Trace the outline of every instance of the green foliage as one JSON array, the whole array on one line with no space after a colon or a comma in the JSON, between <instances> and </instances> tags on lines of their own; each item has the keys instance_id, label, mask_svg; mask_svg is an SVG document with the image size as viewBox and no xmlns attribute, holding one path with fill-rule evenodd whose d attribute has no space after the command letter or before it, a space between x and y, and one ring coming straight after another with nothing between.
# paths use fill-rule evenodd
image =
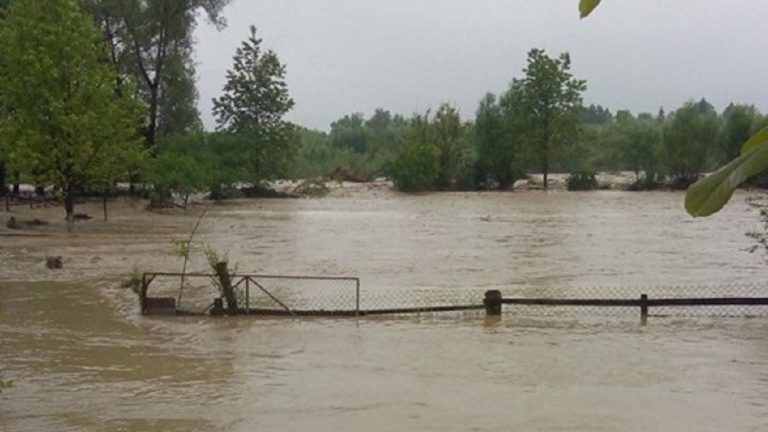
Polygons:
<instances>
[{"instance_id":1,"label":"green foliage","mask_svg":"<svg viewBox=\"0 0 768 432\"><path fill-rule=\"evenodd\" d=\"M477 113L473 130L477 149L476 183L479 187L496 187L500 189L507 189L513 185L516 180L524 177L524 170L525 164L522 152L521 141L514 127L514 119L493 94L487 94L481 101Z\"/></svg>"},{"instance_id":2,"label":"green foliage","mask_svg":"<svg viewBox=\"0 0 768 432\"><path fill-rule=\"evenodd\" d=\"M768 128L765 128L744 144L741 155L709 176L699 181L690 187L686 195L685 206L689 214L695 217L709 216L719 211L728 201L737 187L751 177L768 169Z\"/></svg>"},{"instance_id":3,"label":"green foliage","mask_svg":"<svg viewBox=\"0 0 768 432\"><path fill-rule=\"evenodd\" d=\"M406 192L417 192L432 189L439 175L439 155L437 150L433 145L417 141L408 144L404 150L394 162L391 171L393 180L396 187L400 190Z\"/></svg>"},{"instance_id":4,"label":"green foliage","mask_svg":"<svg viewBox=\"0 0 768 432\"><path fill-rule=\"evenodd\" d=\"M227 72L227 81L224 87L224 94L213 101L218 130L227 132L239 140L245 151L238 156L247 161L252 182L256 183L286 175L290 164L294 157L298 141L295 127L283 120L283 116L293 107L294 101L290 98L285 80L285 69L274 52L270 51L263 52L261 46L262 40L257 37L255 27L251 26L249 38L240 45L235 54L233 68Z\"/></svg>"},{"instance_id":5,"label":"green foliage","mask_svg":"<svg viewBox=\"0 0 768 432\"><path fill-rule=\"evenodd\" d=\"M567 183L567 189L570 191L584 191L593 190L598 188L598 183L596 177L596 173L592 171L583 171L572 173L569 177Z\"/></svg>"},{"instance_id":6,"label":"green foliage","mask_svg":"<svg viewBox=\"0 0 768 432\"><path fill-rule=\"evenodd\" d=\"M220 253L212 246L207 244L203 246L203 251L206 257L207 263L215 275L221 267L221 263L226 263L226 267L230 278L237 274L240 263L236 263L232 269L228 268L229 260L229 256L228 252ZM211 281L221 294L226 294L220 277L212 277Z\"/></svg>"},{"instance_id":7,"label":"green foliage","mask_svg":"<svg viewBox=\"0 0 768 432\"><path fill-rule=\"evenodd\" d=\"M397 188L409 192L437 189L444 190L459 190L472 188L474 184L475 168L477 156L471 137L472 133L470 128L462 122L457 110L448 104L443 104L434 115L416 116L411 120L400 153L390 165L390 172Z\"/></svg>"},{"instance_id":8,"label":"green foliage","mask_svg":"<svg viewBox=\"0 0 768 432\"><path fill-rule=\"evenodd\" d=\"M194 43L193 35L199 11L205 11L209 21L222 28L224 23L220 13L231 0L80 0L95 19L109 48L104 57L113 67L113 78L121 91L129 95L131 90L123 88L123 83L132 81L138 84L138 95L146 104L144 133L147 145L153 152L159 136L194 132L202 129L197 108L197 93L195 87L195 73L192 55Z\"/></svg>"},{"instance_id":9,"label":"green foliage","mask_svg":"<svg viewBox=\"0 0 768 432\"><path fill-rule=\"evenodd\" d=\"M519 111L523 123L524 138L536 160L536 163L544 175L544 190L548 188L548 175L552 160L567 146L577 141L579 132L578 115L582 102L581 93L586 90L586 82L574 78L570 72L571 59L567 52L556 58L549 57L542 49L533 49L528 54L528 65L523 71L526 75L520 79L514 79L509 92Z\"/></svg>"},{"instance_id":10,"label":"green foliage","mask_svg":"<svg viewBox=\"0 0 768 432\"><path fill-rule=\"evenodd\" d=\"M331 124L330 140L333 146L339 149L347 150L351 150L357 153L366 153L372 145L373 137L372 131L367 128L365 124L365 120L362 113L354 113L350 115L347 115Z\"/></svg>"},{"instance_id":11,"label":"green foliage","mask_svg":"<svg viewBox=\"0 0 768 432\"><path fill-rule=\"evenodd\" d=\"M737 187L751 177L768 170L768 128L763 128L742 146L740 155L708 177L701 180L691 186L686 195L685 205L687 212L693 216L709 216L719 211L728 201ZM725 139L730 145L726 145L726 155L732 154L733 142L740 133L736 131L743 127L735 126L741 122L734 122L734 125L726 126ZM580 9L582 17L588 15L599 4L600 0L581 0ZM727 114L725 123L729 122Z\"/></svg>"},{"instance_id":12,"label":"green foliage","mask_svg":"<svg viewBox=\"0 0 768 432\"><path fill-rule=\"evenodd\" d=\"M686 188L698 179L707 168L710 156L717 143L720 126L720 121L712 106L702 99L699 103L689 102L675 112L665 123L663 139L665 162L668 174L672 177L673 187L680 188Z\"/></svg>"},{"instance_id":13,"label":"green foliage","mask_svg":"<svg viewBox=\"0 0 768 432\"><path fill-rule=\"evenodd\" d=\"M206 244L203 249L207 261L211 269L215 269L216 265L221 262L229 262L228 252L220 253L214 248L210 245Z\"/></svg>"},{"instance_id":14,"label":"green foliage","mask_svg":"<svg viewBox=\"0 0 768 432\"><path fill-rule=\"evenodd\" d=\"M447 104L441 104L430 123L426 125L427 140L431 141L437 149L439 157L438 174L435 185L437 189L446 190L465 189L471 180L471 172L474 161L471 144L465 133L465 126L462 122L457 109Z\"/></svg>"},{"instance_id":15,"label":"green foliage","mask_svg":"<svg viewBox=\"0 0 768 432\"><path fill-rule=\"evenodd\" d=\"M15 385L13 381L4 379L1 375L0 377L0 392L1 394L3 390L6 390L11 389L15 387Z\"/></svg>"},{"instance_id":16,"label":"green foliage","mask_svg":"<svg viewBox=\"0 0 768 432\"><path fill-rule=\"evenodd\" d=\"M660 169L661 136L661 122L648 115L643 115L635 117L628 111L618 111L614 121L604 126L602 139L606 141L615 152L616 162L622 169L628 169L635 173L636 181L642 181L641 173L645 173L645 177L652 180Z\"/></svg>"},{"instance_id":17,"label":"green foliage","mask_svg":"<svg viewBox=\"0 0 768 432\"><path fill-rule=\"evenodd\" d=\"M174 194L180 197L185 208L192 194L208 190L211 184L214 168L210 162L203 160L197 159L190 155L173 151L163 151L153 160L149 162L149 171L147 176L153 187L151 197L152 207L163 207L172 200Z\"/></svg>"},{"instance_id":18,"label":"green foliage","mask_svg":"<svg viewBox=\"0 0 768 432\"><path fill-rule=\"evenodd\" d=\"M179 257L184 258L189 258L191 249L191 245L189 241L183 240L173 239L172 244L174 248L174 254Z\"/></svg>"},{"instance_id":19,"label":"green foliage","mask_svg":"<svg viewBox=\"0 0 768 432\"><path fill-rule=\"evenodd\" d=\"M720 136L721 146L724 160L732 160L740 155L742 146L751 137L760 130L763 119L759 112L753 105L735 104L731 103L725 109L722 115L723 121L722 132Z\"/></svg>"},{"instance_id":20,"label":"green foliage","mask_svg":"<svg viewBox=\"0 0 768 432\"><path fill-rule=\"evenodd\" d=\"M581 124L588 125L600 125L608 123L613 120L613 116L609 109L605 108L600 105L591 104L589 107L583 107L579 109L578 119Z\"/></svg>"},{"instance_id":21,"label":"green foliage","mask_svg":"<svg viewBox=\"0 0 768 432\"><path fill-rule=\"evenodd\" d=\"M413 125L402 151L393 162L390 171L396 188L405 192L417 192L432 189L440 174L440 156L439 151L429 139L429 121L426 115L424 119L419 117L413 120Z\"/></svg>"},{"instance_id":22,"label":"green foliage","mask_svg":"<svg viewBox=\"0 0 768 432\"><path fill-rule=\"evenodd\" d=\"M388 168L399 152L408 128L402 116L392 114L388 111L378 107L372 116L366 120L362 114L356 113L345 116L331 124L331 132L327 134L322 132L300 128L298 132L300 139L300 144L294 164L289 177L297 179L324 177L340 172L348 173L358 179L369 179L389 174Z\"/></svg>"},{"instance_id":23,"label":"green foliage","mask_svg":"<svg viewBox=\"0 0 768 432\"><path fill-rule=\"evenodd\" d=\"M581 18L584 18L591 14L592 11L600 4L601 0L580 0L579 7Z\"/></svg>"},{"instance_id":24,"label":"green foliage","mask_svg":"<svg viewBox=\"0 0 768 432\"><path fill-rule=\"evenodd\" d=\"M290 177L294 179L302 179L323 177L329 174L339 166L349 170L346 160L351 152L337 148L336 146L332 145L328 134L323 132L304 128L299 128L297 132L299 139L299 146L296 157L290 171Z\"/></svg>"},{"instance_id":25,"label":"green foliage","mask_svg":"<svg viewBox=\"0 0 768 432\"><path fill-rule=\"evenodd\" d=\"M122 282L121 286L124 288L131 288L134 292L138 292L138 291L141 286L143 275L138 266L134 265L130 274L128 278Z\"/></svg>"},{"instance_id":26,"label":"green foliage","mask_svg":"<svg viewBox=\"0 0 768 432\"><path fill-rule=\"evenodd\" d=\"M10 8L0 31L0 103L9 114L0 125L4 143L12 147L14 166L34 175L36 184L51 184L63 195L68 219L71 227L75 195L90 183L107 184L114 180L115 172L124 168L139 154L135 132L141 122L140 105L117 92L113 70L103 61L105 54L92 19L83 13L74 0L14 2Z\"/></svg>"}]
</instances>

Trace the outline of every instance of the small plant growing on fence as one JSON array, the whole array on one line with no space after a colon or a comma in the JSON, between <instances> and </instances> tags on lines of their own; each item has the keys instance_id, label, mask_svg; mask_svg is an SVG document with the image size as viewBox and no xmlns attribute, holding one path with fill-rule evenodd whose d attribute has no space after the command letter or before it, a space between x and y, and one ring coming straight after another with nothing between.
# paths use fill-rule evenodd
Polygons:
<instances>
[{"instance_id":1,"label":"small plant growing on fence","mask_svg":"<svg viewBox=\"0 0 768 432\"><path fill-rule=\"evenodd\" d=\"M1 375L0 378L0 392L1 394L3 390L11 389L15 386L13 381L4 379Z\"/></svg>"},{"instance_id":2,"label":"small plant growing on fence","mask_svg":"<svg viewBox=\"0 0 768 432\"><path fill-rule=\"evenodd\" d=\"M131 288L134 292L138 292L142 282L142 273L138 267L138 266L134 265L132 270L128 278L122 282L121 286L124 288Z\"/></svg>"},{"instance_id":3,"label":"small plant growing on fence","mask_svg":"<svg viewBox=\"0 0 768 432\"><path fill-rule=\"evenodd\" d=\"M191 251L191 247L192 241L203 219L207 212L206 208L198 218L194 227L189 236L186 240L178 240L174 239L173 243L176 255L183 258L183 262L178 301L178 305L181 305L184 290L186 283L186 271Z\"/></svg>"}]
</instances>

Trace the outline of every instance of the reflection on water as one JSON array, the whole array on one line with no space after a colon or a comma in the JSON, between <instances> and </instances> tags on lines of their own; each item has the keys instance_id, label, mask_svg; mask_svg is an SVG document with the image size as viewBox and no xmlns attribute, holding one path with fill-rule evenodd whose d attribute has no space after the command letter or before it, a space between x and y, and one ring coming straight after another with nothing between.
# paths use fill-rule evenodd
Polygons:
<instances>
[{"instance_id":1,"label":"reflection on water","mask_svg":"<svg viewBox=\"0 0 768 432\"><path fill-rule=\"evenodd\" d=\"M647 328L634 322L582 316L523 319L507 313L499 322L476 314L354 320L139 318L132 293L114 288L114 273L126 273L134 263L156 270L179 263L172 255L169 239L185 233L195 216L148 216L139 212L115 223L116 231L95 233L83 230L75 240L57 237L1 243L0 296L0 371L17 381L18 387L0 396L0 431L65 431L438 430L443 431L592 430L766 430L768 416L768 320L690 320L654 319ZM359 275L365 290L478 288L518 286L539 290L598 285L669 285L761 280L762 258L739 251L751 244L742 234L753 226L755 215L746 212L740 200L715 219L692 221L681 212L678 194L467 194L261 202L256 204L214 208L203 226L204 240L227 250L244 271ZM37 268L39 256L57 252L66 257L64 272L52 275ZM158 231L140 221L160 219ZM52 276L60 282L38 281Z\"/></svg>"}]
</instances>

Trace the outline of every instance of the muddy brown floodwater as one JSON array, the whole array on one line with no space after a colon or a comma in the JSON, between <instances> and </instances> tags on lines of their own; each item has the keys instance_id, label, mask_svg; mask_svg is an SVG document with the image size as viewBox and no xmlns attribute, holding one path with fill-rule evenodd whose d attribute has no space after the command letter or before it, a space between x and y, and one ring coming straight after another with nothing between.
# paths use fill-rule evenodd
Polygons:
<instances>
[{"instance_id":1,"label":"muddy brown floodwater","mask_svg":"<svg viewBox=\"0 0 768 432\"><path fill-rule=\"evenodd\" d=\"M117 287L134 266L143 270L180 270L181 262L173 254L170 240L186 236L202 208L159 215L143 212L140 203L122 203L112 208L113 220L107 224L94 220L81 225L73 236L62 233L61 209L16 210L20 218L40 217L55 223L16 237L0 230L0 373L16 382L16 388L0 394L0 431L391 431L396 430L475 431L647 431L651 430L768 431L768 318L657 318L644 328L635 321L588 316L524 318L508 313L497 323L476 314L365 319L191 318L147 318L139 316L134 294ZM325 199L255 201L210 207L197 239L223 251L245 272L360 276L364 295L399 290L484 290L498 288L557 294L587 287L703 286L712 289L734 283L763 283L767 267L762 256L745 252L753 243L744 233L759 228L757 214L746 206L742 192L721 215L694 221L682 211L682 193L466 193L407 196L376 189L337 192ZM64 269L53 273L44 267L46 255L64 256ZM190 267L205 271L205 260L198 251ZM84 210L97 216L98 206L85 206Z\"/></svg>"}]
</instances>

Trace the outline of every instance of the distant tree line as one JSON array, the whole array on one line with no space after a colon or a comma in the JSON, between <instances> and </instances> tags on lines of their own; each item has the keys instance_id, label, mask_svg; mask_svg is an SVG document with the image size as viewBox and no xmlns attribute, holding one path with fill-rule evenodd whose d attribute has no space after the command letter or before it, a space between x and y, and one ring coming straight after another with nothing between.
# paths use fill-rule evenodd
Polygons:
<instances>
[{"instance_id":1,"label":"distant tree line","mask_svg":"<svg viewBox=\"0 0 768 432\"><path fill-rule=\"evenodd\" d=\"M300 130L301 143L291 175L298 178L327 174L340 167L363 178L389 176L402 191L508 189L532 173L544 174L544 188L550 172L569 173L576 178L591 179L597 171L632 171L636 177L631 189L644 190L665 187L683 189L709 171L738 155L742 144L757 131L768 125L768 120L753 105L729 104L721 114L705 99L688 102L669 114L663 112L634 114L627 110L612 111L600 105L584 106L581 97L587 83L570 75L570 57L565 53L553 59L540 49L530 50L522 78L513 79L507 91L499 95L487 94L481 99L473 119L463 120L455 107L444 103L436 111L405 118L380 108L368 120L360 113L348 115L331 124L330 133Z\"/></svg>"},{"instance_id":2,"label":"distant tree line","mask_svg":"<svg viewBox=\"0 0 768 432\"><path fill-rule=\"evenodd\" d=\"M215 132L204 131L197 110L192 33L202 12L216 27L225 25L220 14L230 0L24 0L0 0L0 149L0 193L18 193L18 183L26 182L50 189L64 201L67 219L71 222L77 197L87 195L110 197L119 181L135 185L158 207L178 200L185 204L194 193L206 193L217 199L262 192L269 181L284 178L302 179L320 177L362 181L384 176L402 191L508 189L531 173L542 173L546 190L551 172L571 173L580 190L594 187L594 172L628 170L635 174L635 190L664 186L684 188L709 170L739 155L741 143L768 123L755 106L731 104L720 114L705 100L687 103L671 113L630 113L582 103L587 83L571 75L571 57L566 53L553 57L538 48L529 51L527 65L503 93L483 95L473 118L462 118L457 108L448 104L408 117L379 108L370 117L354 112L331 123L329 132L306 129L283 120L294 105L285 80L286 69L274 52L264 49L255 27L236 51L221 95L214 100Z\"/></svg>"}]
</instances>

